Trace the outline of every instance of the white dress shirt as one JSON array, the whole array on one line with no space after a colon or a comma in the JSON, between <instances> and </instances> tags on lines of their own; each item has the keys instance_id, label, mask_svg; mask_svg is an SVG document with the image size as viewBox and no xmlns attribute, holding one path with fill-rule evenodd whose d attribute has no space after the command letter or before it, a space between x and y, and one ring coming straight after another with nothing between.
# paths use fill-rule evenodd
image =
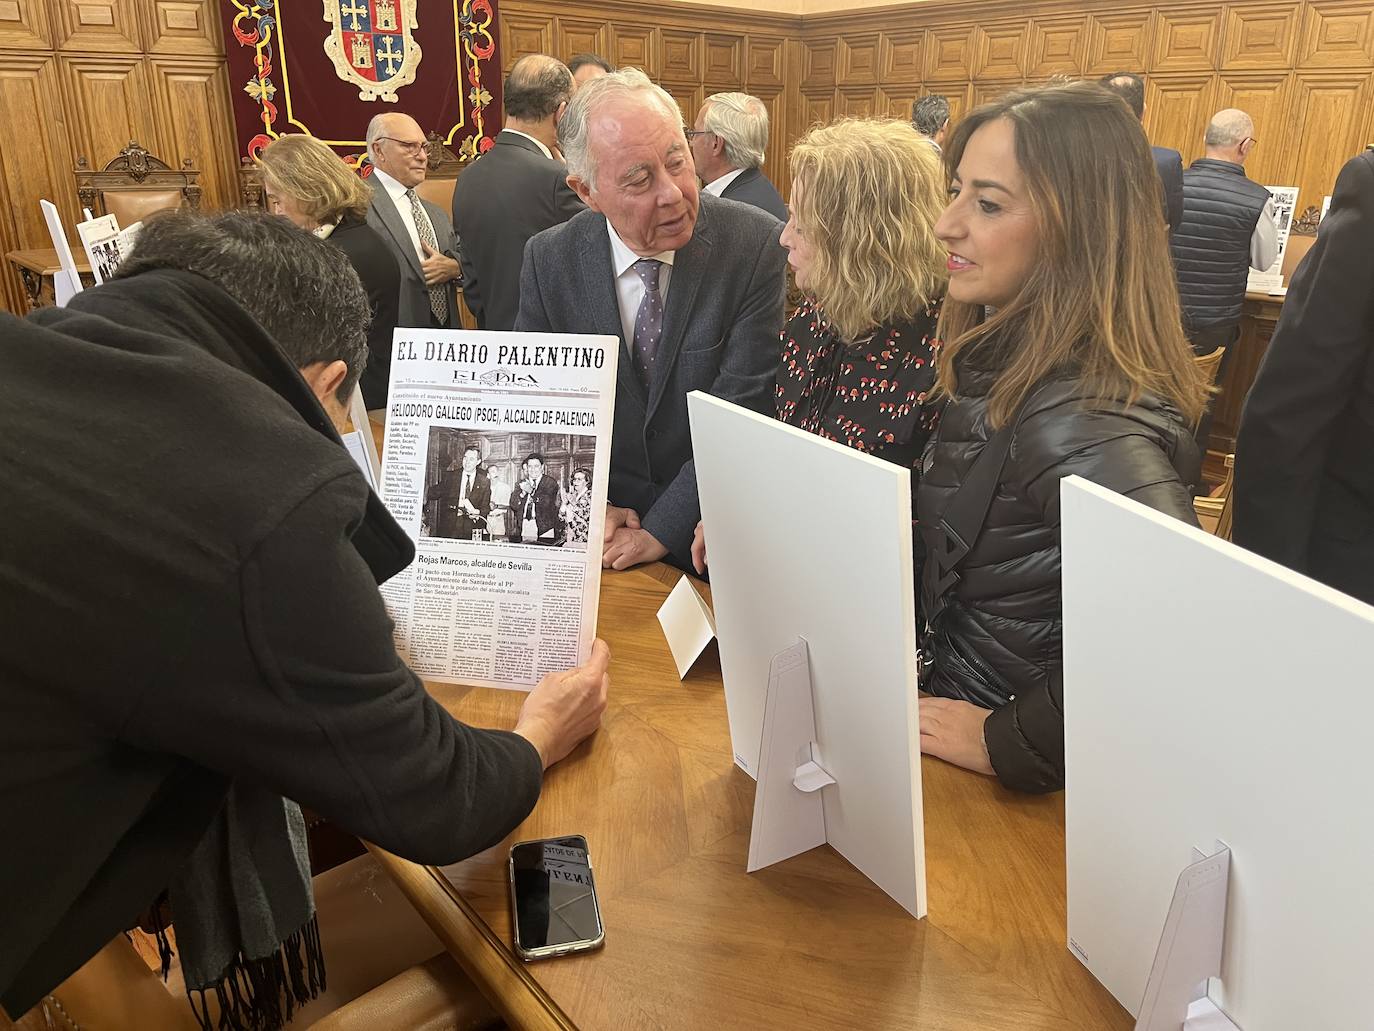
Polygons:
<instances>
[{"instance_id":1,"label":"white dress shirt","mask_svg":"<svg viewBox=\"0 0 1374 1031\"><path fill-rule=\"evenodd\" d=\"M635 322L645 291L644 284L632 266L641 258L624 243L608 220L607 225L612 250L613 272L624 340L628 348L633 348ZM659 291L666 308L666 303L675 251L664 251L651 256L662 263L659 272Z\"/></svg>"},{"instance_id":2,"label":"white dress shirt","mask_svg":"<svg viewBox=\"0 0 1374 1031\"><path fill-rule=\"evenodd\" d=\"M1275 218L1275 203L1272 195L1267 202L1252 234L1250 248L1250 267L1263 272L1272 266L1278 255L1278 233Z\"/></svg>"},{"instance_id":3,"label":"white dress shirt","mask_svg":"<svg viewBox=\"0 0 1374 1031\"><path fill-rule=\"evenodd\" d=\"M721 197L725 189L739 176L746 170L743 169L735 169L718 178L710 183L703 186L703 189L714 196Z\"/></svg>"},{"instance_id":4,"label":"white dress shirt","mask_svg":"<svg viewBox=\"0 0 1374 1031\"><path fill-rule=\"evenodd\" d=\"M552 153L546 145L538 139L528 134L506 126L501 131L510 133L522 137L535 143L536 145L546 158L553 159Z\"/></svg>"},{"instance_id":5,"label":"white dress shirt","mask_svg":"<svg viewBox=\"0 0 1374 1031\"><path fill-rule=\"evenodd\" d=\"M420 233L415 224L410 200L406 195L406 188L395 179L374 166L373 174L382 185L394 204L403 224L406 228L418 259L423 261L425 257L420 242ZM421 206L421 216L429 223L428 217ZM428 226L432 233L433 229L432 223Z\"/></svg>"}]
</instances>

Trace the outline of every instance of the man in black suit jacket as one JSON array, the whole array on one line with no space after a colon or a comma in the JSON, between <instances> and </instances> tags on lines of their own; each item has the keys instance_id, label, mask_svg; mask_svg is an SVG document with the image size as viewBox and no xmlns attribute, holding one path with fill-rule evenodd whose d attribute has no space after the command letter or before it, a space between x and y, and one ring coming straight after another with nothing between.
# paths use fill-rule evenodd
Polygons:
<instances>
[{"instance_id":1,"label":"man in black suit jacket","mask_svg":"<svg viewBox=\"0 0 1374 1031\"><path fill-rule=\"evenodd\" d=\"M698 389L762 412L771 412L783 315L785 253L778 243L781 225L774 217L751 207L699 194L695 171L675 101L637 70L629 69L593 80L578 90L559 127L559 143L569 165L570 183L591 209L531 239L526 249L516 330L613 335L620 340L603 565L621 568L666 557L688 570L693 531L700 516L686 402L686 393Z\"/></svg>"},{"instance_id":2,"label":"man in black suit jacket","mask_svg":"<svg viewBox=\"0 0 1374 1031\"><path fill-rule=\"evenodd\" d=\"M461 464L450 467L429 491L426 501L435 505L435 511L432 517L433 536L471 541L474 531L485 531L491 507L491 488L487 472L480 467L480 449L473 443L464 448Z\"/></svg>"},{"instance_id":3,"label":"man in black suit jacket","mask_svg":"<svg viewBox=\"0 0 1374 1031\"><path fill-rule=\"evenodd\" d=\"M707 193L755 206L784 222L788 220L788 208L777 190L761 171L769 135L769 118L765 105L757 98L741 93L720 93L707 97L688 136L697 172Z\"/></svg>"},{"instance_id":4,"label":"man in black suit jacket","mask_svg":"<svg viewBox=\"0 0 1374 1031\"><path fill-rule=\"evenodd\" d=\"M1164 214L1171 233L1178 229L1182 222L1184 210L1183 193L1183 166L1180 152L1169 148L1151 146L1151 151L1161 183ZM1143 121L1145 109L1145 86L1142 77L1128 72L1117 72L1099 79L1099 84L1122 98L1139 120Z\"/></svg>"},{"instance_id":5,"label":"man in black suit jacket","mask_svg":"<svg viewBox=\"0 0 1374 1031\"><path fill-rule=\"evenodd\" d=\"M453 223L461 239L465 298L480 328L505 331L513 327L519 306L520 267L526 241L538 232L567 220L585 207L566 183L567 168L551 154L556 144L556 126L573 92L572 74L559 60L537 53L520 58L511 69L504 86L505 123L492 148L459 177L454 193Z\"/></svg>"},{"instance_id":6,"label":"man in black suit jacket","mask_svg":"<svg viewBox=\"0 0 1374 1031\"><path fill-rule=\"evenodd\" d=\"M1279 322L1244 408L1235 457L1234 542L1367 602L1374 603L1374 421L1374 152L1367 151L1346 163L1337 180L1330 209L1320 226L1317 241L1293 277Z\"/></svg>"},{"instance_id":7,"label":"man in black suit jacket","mask_svg":"<svg viewBox=\"0 0 1374 1031\"><path fill-rule=\"evenodd\" d=\"M518 496L512 500L518 510L517 531L511 538L513 542L556 546L562 544L564 535L560 512L562 502L560 486L556 479L544 473L544 459L542 454L533 453L525 461L525 477L520 482L517 489ZM535 523L533 535L524 532L530 522Z\"/></svg>"}]
</instances>

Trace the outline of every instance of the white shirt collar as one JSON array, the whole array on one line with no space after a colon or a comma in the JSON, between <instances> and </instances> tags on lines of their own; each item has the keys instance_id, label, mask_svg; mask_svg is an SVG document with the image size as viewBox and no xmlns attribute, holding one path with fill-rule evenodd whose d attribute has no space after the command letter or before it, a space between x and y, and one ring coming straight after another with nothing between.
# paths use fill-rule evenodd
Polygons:
<instances>
[{"instance_id":1,"label":"white shirt collar","mask_svg":"<svg viewBox=\"0 0 1374 1031\"><path fill-rule=\"evenodd\" d=\"M746 170L744 169L735 169L719 177L703 187L705 191L715 196L719 197L723 195L723 191L738 177Z\"/></svg>"},{"instance_id":2,"label":"white shirt collar","mask_svg":"<svg viewBox=\"0 0 1374 1031\"><path fill-rule=\"evenodd\" d=\"M618 278L633 266L635 262L641 260L641 256L632 251L622 240L608 218L607 225L612 250L614 278ZM675 251L661 251L651 257L668 265L673 266Z\"/></svg>"},{"instance_id":3,"label":"white shirt collar","mask_svg":"<svg viewBox=\"0 0 1374 1031\"><path fill-rule=\"evenodd\" d=\"M394 202L398 202L405 197L407 189L395 179L374 165L372 174L377 178Z\"/></svg>"},{"instance_id":4,"label":"white shirt collar","mask_svg":"<svg viewBox=\"0 0 1374 1031\"><path fill-rule=\"evenodd\" d=\"M544 156L552 161L552 154L549 148L540 140L528 134L506 126L501 130L522 137L535 143Z\"/></svg>"}]
</instances>

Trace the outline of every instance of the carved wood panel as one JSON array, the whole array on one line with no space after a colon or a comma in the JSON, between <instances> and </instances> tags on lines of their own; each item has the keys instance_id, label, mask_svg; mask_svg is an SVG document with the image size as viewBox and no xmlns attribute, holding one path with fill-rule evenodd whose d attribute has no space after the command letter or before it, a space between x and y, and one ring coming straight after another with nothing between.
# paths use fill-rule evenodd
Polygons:
<instances>
[{"instance_id":1,"label":"carved wood panel","mask_svg":"<svg viewBox=\"0 0 1374 1031\"><path fill-rule=\"evenodd\" d=\"M835 115L835 100L833 90L822 94L804 94L802 100L805 113L799 131L803 133L815 125L827 123L832 120Z\"/></svg>"},{"instance_id":2,"label":"carved wood panel","mask_svg":"<svg viewBox=\"0 0 1374 1031\"><path fill-rule=\"evenodd\" d=\"M921 30L910 30L883 34L880 56L879 81L885 84L915 84L920 82L922 75L922 62L925 33Z\"/></svg>"},{"instance_id":3,"label":"carved wood panel","mask_svg":"<svg viewBox=\"0 0 1374 1031\"><path fill-rule=\"evenodd\" d=\"M1020 83L1006 83L976 82L971 85L971 109L1000 99L1010 90L1018 87ZM951 115L951 125L953 122L953 115Z\"/></svg>"},{"instance_id":4,"label":"carved wood panel","mask_svg":"<svg viewBox=\"0 0 1374 1031\"><path fill-rule=\"evenodd\" d=\"M56 0L56 18L58 29L56 44L60 49L91 51L105 54L122 53L138 53L143 49L139 21L139 12L134 0Z\"/></svg>"},{"instance_id":5,"label":"carved wood panel","mask_svg":"<svg viewBox=\"0 0 1374 1031\"><path fill-rule=\"evenodd\" d=\"M769 141L765 151L765 169L768 177L785 198L788 194L787 185L787 155L791 141L786 130L785 99L782 92L768 94L754 93L768 110L769 120Z\"/></svg>"},{"instance_id":6,"label":"carved wood panel","mask_svg":"<svg viewBox=\"0 0 1374 1031\"><path fill-rule=\"evenodd\" d=\"M986 27L980 26L976 28L973 75L977 78L1000 79L1018 79L1024 74L1027 28L1025 23Z\"/></svg>"},{"instance_id":7,"label":"carved wood panel","mask_svg":"<svg viewBox=\"0 0 1374 1031\"><path fill-rule=\"evenodd\" d=\"M976 28L972 26L931 28L927 33L925 51L925 78L947 81L966 79L972 74L974 58Z\"/></svg>"},{"instance_id":8,"label":"carved wood panel","mask_svg":"<svg viewBox=\"0 0 1374 1031\"><path fill-rule=\"evenodd\" d=\"M1250 7L1230 6L1226 11L1222 40L1221 69L1228 70L1287 68L1292 66L1298 31L1298 20L1292 3L1278 3Z\"/></svg>"},{"instance_id":9,"label":"carved wood panel","mask_svg":"<svg viewBox=\"0 0 1374 1031\"><path fill-rule=\"evenodd\" d=\"M743 58L745 39L740 35L706 34L703 39L703 62L705 79L729 90L742 90L746 80Z\"/></svg>"},{"instance_id":10,"label":"carved wood panel","mask_svg":"<svg viewBox=\"0 0 1374 1031\"><path fill-rule=\"evenodd\" d=\"M837 117L871 117L882 112L879 107L880 100L878 87L855 87L839 87L835 92L835 113Z\"/></svg>"},{"instance_id":11,"label":"carved wood panel","mask_svg":"<svg viewBox=\"0 0 1374 1031\"><path fill-rule=\"evenodd\" d=\"M612 22L610 28L610 61L617 67L633 67L641 69L650 79L657 79L660 73L658 30L652 26Z\"/></svg>"},{"instance_id":12,"label":"carved wood panel","mask_svg":"<svg viewBox=\"0 0 1374 1031\"><path fill-rule=\"evenodd\" d=\"M835 77L838 85L847 86L877 83L879 74L880 38L877 32L860 36L841 38L837 47Z\"/></svg>"},{"instance_id":13,"label":"carved wood panel","mask_svg":"<svg viewBox=\"0 0 1374 1031\"><path fill-rule=\"evenodd\" d=\"M1176 149L1182 154L1185 167L1202 154L1205 128L1216 109L1213 99L1215 83L1212 75L1151 75L1147 81L1146 131L1150 141L1154 145Z\"/></svg>"},{"instance_id":14,"label":"carved wood panel","mask_svg":"<svg viewBox=\"0 0 1374 1031\"><path fill-rule=\"evenodd\" d=\"M1365 0L1312 0L1304 8L1298 63L1301 68L1347 67L1374 64L1374 6Z\"/></svg>"},{"instance_id":15,"label":"carved wood panel","mask_svg":"<svg viewBox=\"0 0 1374 1031\"><path fill-rule=\"evenodd\" d=\"M149 45L149 52L161 54L202 54L208 56L218 56L224 52L219 24L219 14L215 0L151 0L151 6L145 8L146 21L144 35Z\"/></svg>"},{"instance_id":16,"label":"carved wood panel","mask_svg":"<svg viewBox=\"0 0 1374 1031\"><path fill-rule=\"evenodd\" d=\"M702 37L699 33L664 29L662 33L663 56L661 65L663 83L699 83L702 78Z\"/></svg>"},{"instance_id":17,"label":"carved wood panel","mask_svg":"<svg viewBox=\"0 0 1374 1031\"><path fill-rule=\"evenodd\" d=\"M1037 18L1032 20L1027 37L1027 50L1025 62L1026 76L1029 81L1038 82L1060 74L1074 75L1080 73L1084 65L1085 31L1085 18L1079 16L1067 18Z\"/></svg>"},{"instance_id":18,"label":"carved wood panel","mask_svg":"<svg viewBox=\"0 0 1374 1031\"><path fill-rule=\"evenodd\" d=\"M530 54L553 53L554 19L551 15L537 15L503 11L499 20L499 28L503 63L505 72L521 57Z\"/></svg>"},{"instance_id":19,"label":"carved wood panel","mask_svg":"<svg viewBox=\"0 0 1374 1031\"><path fill-rule=\"evenodd\" d=\"M159 136L153 105L149 103L151 86L147 66L140 57L73 56L58 58L65 94L70 136L75 156L86 158L91 168L101 169L133 139L164 160L169 158L158 147ZM70 180L65 187L69 193L76 189Z\"/></svg>"},{"instance_id":20,"label":"carved wood panel","mask_svg":"<svg viewBox=\"0 0 1374 1031\"><path fill-rule=\"evenodd\" d=\"M1284 73L1255 73L1224 74L1219 79L1214 101L1216 109L1237 108L1250 115L1255 125L1254 135L1257 143L1247 162L1247 173L1254 179L1267 185L1291 185L1297 152L1291 144L1293 119L1292 104L1292 76Z\"/></svg>"},{"instance_id":21,"label":"carved wood panel","mask_svg":"<svg viewBox=\"0 0 1374 1031\"><path fill-rule=\"evenodd\" d=\"M1151 72L1212 70L1216 68L1220 21L1220 12L1191 11L1177 13L1162 9L1158 12Z\"/></svg>"},{"instance_id":22,"label":"carved wood panel","mask_svg":"<svg viewBox=\"0 0 1374 1031\"><path fill-rule=\"evenodd\" d=\"M818 40L808 40L803 43L804 61L802 72L801 84L804 89L817 89L823 85L834 85L836 68L835 56L838 40L832 37Z\"/></svg>"},{"instance_id":23,"label":"carved wood panel","mask_svg":"<svg viewBox=\"0 0 1374 1031\"><path fill-rule=\"evenodd\" d=\"M748 87L752 90L758 87L781 87L785 85L785 40L777 37L760 36L752 34L747 37L746 48L746 80Z\"/></svg>"},{"instance_id":24,"label":"carved wood panel","mask_svg":"<svg viewBox=\"0 0 1374 1031\"><path fill-rule=\"evenodd\" d=\"M705 95L705 89L700 84L695 86L679 83L670 83L664 82L663 87L676 100L681 111L684 125L693 125L700 109Z\"/></svg>"},{"instance_id":25,"label":"carved wood panel","mask_svg":"<svg viewBox=\"0 0 1374 1031\"><path fill-rule=\"evenodd\" d=\"M1296 138L1297 157L1293 182L1283 185L1296 185L1300 187L1299 209L1311 205L1320 205L1324 196L1332 192L1337 174L1346 161L1360 152L1367 141L1363 138L1364 118L1371 91L1371 75L1356 77L1338 73L1297 73L1294 102L1295 124L1303 126Z\"/></svg>"},{"instance_id":26,"label":"carved wood panel","mask_svg":"<svg viewBox=\"0 0 1374 1031\"><path fill-rule=\"evenodd\" d=\"M188 57L167 58L155 57L150 59L160 137L158 154L175 169L187 158L200 173L199 181L203 190L202 208L236 207L238 194L237 171L232 150L223 146L224 140L233 140L233 123L230 109L227 70L222 60Z\"/></svg>"},{"instance_id":27,"label":"carved wood panel","mask_svg":"<svg viewBox=\"0 0 1374 1031\"><path fill-rule=\"evenodd\" d=\"M1087 54L1084 71L1088 76L1100 76L1123 70L1137 70L1146 68L1153 38L1154 14L1148 10L1119 13L1090 14L1087 19Z\"/></svg>"},{"instance_id":28,"label":"carved wood panel","mask_svg":"<svg viewBox=\"0 0 1374 1031\"><path fill-rule=\"evenodd\" d=\"M558 17L557 22L557 54L565 61L570 60L575 54L586 53L601 55L609 54L609 26L607 22L564 17ZM500 16L503 21L506 16L504 9Z\"/></svg>"},{"instance_id":29,"label":"carved wood panel","mask_svg":"<svg viewBox=\"0 0 1374 1031\"><path fill-rule=\"evenodd\" d=\"M876 114L905 121L911 121L913 105L918 96L916 86L898 85L880 87Z\"/></svg>"},{"instance_id":30,"label":"carved wood panel","mask_svg":"<svg viewBox=\"0 0 1374 1031\"><path fill-rule=\"evenodd\" d=\"M1 0L0 5L0 48L49 48L52 44L52 36L44 0Z\"/></svg>"}]
</instances>

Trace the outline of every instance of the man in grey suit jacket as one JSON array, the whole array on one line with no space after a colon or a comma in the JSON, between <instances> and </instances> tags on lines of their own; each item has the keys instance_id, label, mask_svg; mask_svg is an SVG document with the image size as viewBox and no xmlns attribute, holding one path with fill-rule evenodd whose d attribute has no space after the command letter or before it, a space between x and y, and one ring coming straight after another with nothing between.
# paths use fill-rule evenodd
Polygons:
<instances>
[{"instance_id":1,"label":"man in grey suit jacket","mask_svg":"<svg viewBox=\"0 0 1374 1031\"><path fill-rule=\"evenodd\" d=\"M540 231L563 222L585 208L567 183L567 166L552 156L557 124L573 92L572 74L560 61L544 54L522 56L512 67L502 91L506 120L491 149L460 177L454 192L453 223L463 241L462 256L465 298L481 329L509 331L514 325L519 305L520 268L526 241Z\"/></svg>"},{"instance_id":2,"label":"man in grey suit jacket","mask_svg":"<svg viewBox=\"0 0 1374 1031\"><path fill-rule=\"evenodd\" d=\"M697 171L707 193L752 205L768 212L784 223L789 219L787 207L777 190L761 171L769 136L769 122L767 108L759 99L743 93L719 93L706 98L698 115L693 129L687 133Z\"/></svg>"},{"instance_id":3,"label":"man in grey suit jacket","mask_svg":"<svg viewBox=\"0 0 1374 1031\"><path fill-rule=\"evenodd\" d=\"M398 325L404 327L460 328L456 287L461 277L457 240L447 214L413 192L426 177L428 144L417 122L406 114L390 112L374 116L367 129L367 147L374 169L369 181L374 193L366 220L395 251L401 274Z\"/></svg>"},{"instance_id":4,"label":"man in grey suit jacket","mask_svg":"<svg viewBox=\"0 0 1374 1031\"><path fill-rule=\"evenodd\" d=\"M699 194L695 170L674 100L637 70L630 69L593 80L578 91L559 125L559 143L568 163L570 184L590 209L532 238L525 250L517 330L615 335L621 338L603 564L617 569L664 558L689 569L691 542L699 511L685 394L699 389L762 412L771 412L783 315L785 253L778 243L781 226L776 219L752 207Z\"/></svg>"}]
</instances>

